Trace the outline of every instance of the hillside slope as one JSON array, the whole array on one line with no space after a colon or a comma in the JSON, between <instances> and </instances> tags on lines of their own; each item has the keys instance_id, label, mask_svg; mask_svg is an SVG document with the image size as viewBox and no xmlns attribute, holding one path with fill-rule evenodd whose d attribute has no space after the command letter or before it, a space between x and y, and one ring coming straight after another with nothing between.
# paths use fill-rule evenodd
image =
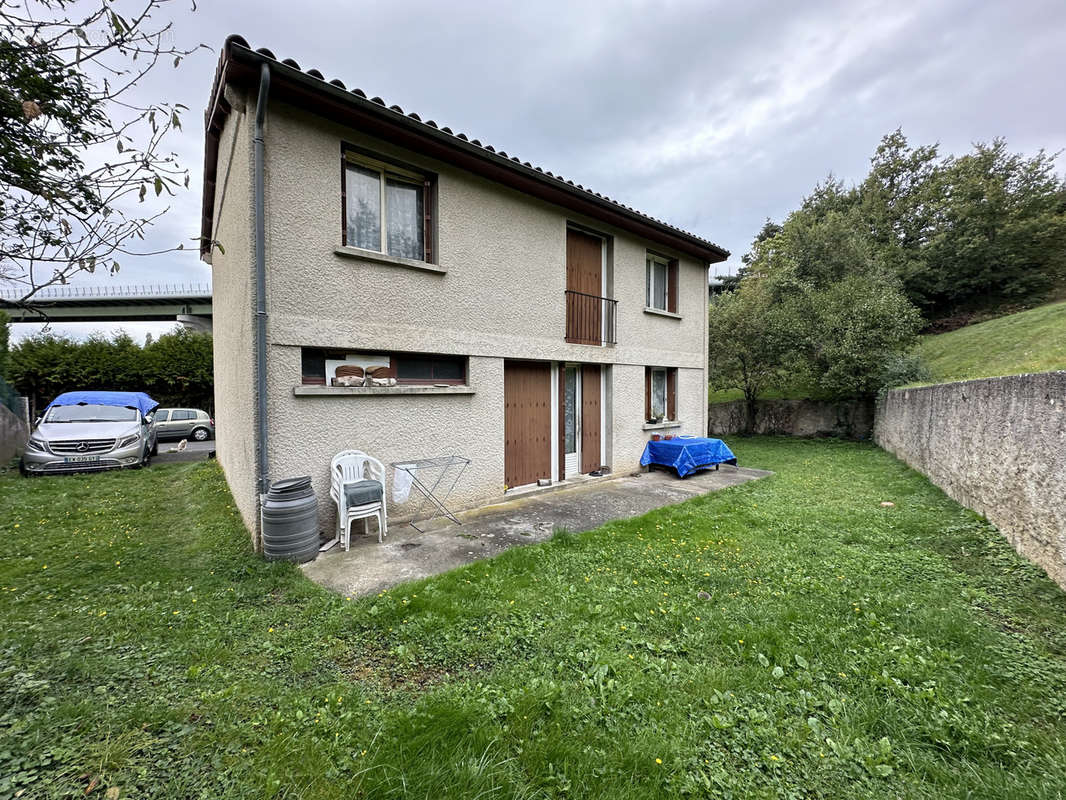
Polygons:
<instances>
[{"instance_id":1,"label":"hillside slope","mask_svg":"<svg viewBox=\"0 0 1066 800\"><path fill-rule=\"evenodd\" d=\"M918 350L934 381L939 382L1066 369L1066 302L1059 302L958 329L947 333L923 337Z\"/></svg>"}]
</instances>

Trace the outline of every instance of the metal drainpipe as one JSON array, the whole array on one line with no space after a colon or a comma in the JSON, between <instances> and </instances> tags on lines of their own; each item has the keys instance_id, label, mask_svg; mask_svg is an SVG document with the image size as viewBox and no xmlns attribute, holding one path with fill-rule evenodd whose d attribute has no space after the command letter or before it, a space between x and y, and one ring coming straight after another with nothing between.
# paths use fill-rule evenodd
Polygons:
<instances>
[{"instance_id":1,"label":"metal drainpipe","mask_svg":"<svg viewBox=\"0 0 1066 800\"><path fill-rule=\"evenodd\" d=\"M258 438L260 507L268 486L268 457L267 446L268 438L266 390L266 315L265 217L264 136L264 126L270 81L270 68L265 62L261 68L253 141L254 149L255 276L256 294L256 354L257 428Z\"/></svg>"}]
</instances>

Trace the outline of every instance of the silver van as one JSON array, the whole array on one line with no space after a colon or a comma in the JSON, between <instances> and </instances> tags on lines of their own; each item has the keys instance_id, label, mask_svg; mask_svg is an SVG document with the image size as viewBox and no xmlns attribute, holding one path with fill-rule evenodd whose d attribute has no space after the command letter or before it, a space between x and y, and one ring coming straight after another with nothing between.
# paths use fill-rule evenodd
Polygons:
<instances>
[{"instance_id":1,"label":"silver van","mask_svg":"<svg viewBox=\"0 0 1066 800\"><path fill-rule=\"evenodd\" d=\"M157 453L157 436L151 413L157 404L143 392L69 392L61 395L49 404L30 436L20 463L20 471L25 475L35 475L147 466L152 455Z\"/></svg>"},{"instance_id":2,"label":"silver van","mask_svg":"<svg viewBox=\"0 0 1066 800\"><path fill-rule=\"evenodd\" d=\"M199 409L177 408L159 408L154 415L154 421L160 439L191 439L199 442L206 441L214 437L214 422L207 412Z\"/></svg>"}]
</instances>

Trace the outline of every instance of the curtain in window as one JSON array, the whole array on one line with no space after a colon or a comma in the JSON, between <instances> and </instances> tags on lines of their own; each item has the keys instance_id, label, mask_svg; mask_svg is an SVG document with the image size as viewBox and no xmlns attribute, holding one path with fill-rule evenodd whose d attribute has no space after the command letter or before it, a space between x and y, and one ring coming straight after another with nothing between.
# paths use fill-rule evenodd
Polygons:
<instances>
[{"instance_id":1,"label":"curtain in window","mask_svg":"<svg viewBox=\"0 0 1066 800\"><path fill-rule=\"evenodd\" d=\"M647 261L647 306L665 310L667 306L668 282L668 269L666 265L650 258Z\"/></svg>"},{"instance_id":2,"label":"curtain in window","mask_svg":"<svg viewBox=\"0 0 1066 800\"><path fill-rule=\"evenodd\" d=\"M390 179L386 179L387 232L388 254L405 258L423 260L425 256L423 240L423 186Z\"/></svg>"},{"instance_id":3,"label":"curtain in window","mask_svg":"<svg viewBox=\"0 0 1066 800\"><path fill-rule=\"evenodd\" d=\"M654 370L652 373L652 416L655 417L661 416L665 417L666 411L666 373L662 370Z\"/></svg>"},{"instance_id":4,"label":"curtain in window","mask_svg":"<svg viewBox=\"0 0 1066 800\"><path fill-rule=\"evenodd\" d=\"M381 212L380 175L374 171L354 166L349 166L346 175L346 218L347 226L346 245L377 251L381 250Z\"/></svg>"}]
</instances>

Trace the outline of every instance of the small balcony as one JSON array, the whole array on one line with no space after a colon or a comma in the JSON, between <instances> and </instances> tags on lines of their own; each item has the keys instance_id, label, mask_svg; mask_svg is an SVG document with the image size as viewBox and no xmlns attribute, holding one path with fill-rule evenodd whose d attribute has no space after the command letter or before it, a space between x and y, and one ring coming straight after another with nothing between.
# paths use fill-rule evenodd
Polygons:
<instances>
[{"instance_id":1,"label":"small balcony","mask_svg":"<svg viewBox=\"0 0 1066 800\"><path fill-rule=\"evenodd\" d=\"M616 310L617 300L566 289L566 342L599 346L616 344Z\"/></svg>"}]
</instances>

